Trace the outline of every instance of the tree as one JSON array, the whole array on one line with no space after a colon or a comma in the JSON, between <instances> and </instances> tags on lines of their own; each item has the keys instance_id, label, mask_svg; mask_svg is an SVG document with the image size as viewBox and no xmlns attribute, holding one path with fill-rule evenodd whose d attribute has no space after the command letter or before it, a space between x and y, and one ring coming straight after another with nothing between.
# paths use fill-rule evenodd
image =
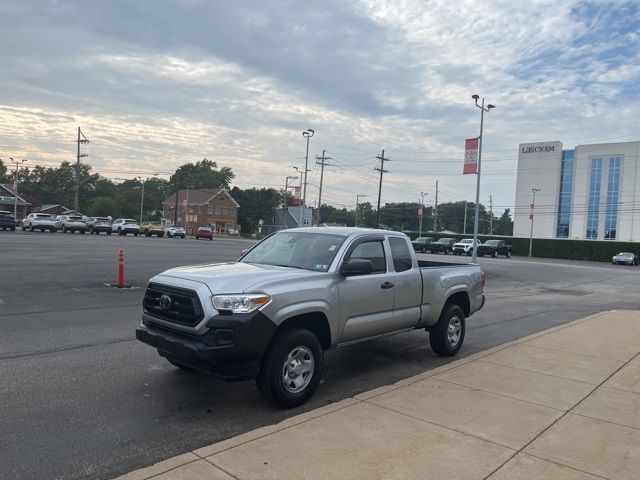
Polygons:
<instances>
[{"instance_id":1,"label":"tree","mask_svg":"<svg viewBox=\"0 0 640 480\"><path fill-rule=\"evenodd\" d=\"M177 185L181 188L186 188L186 186L191 186L196 189L215 188L221 188L230 189L230 183L235 177L230 167L223 167L218 170L216 162L204 158L204 159L195 163L188 163L180 166L171 177L169 181L173 186Z\"/></svg>"},{"instance_id":2,"label":"tree","mask_svg":"<svg viewBox=\"0 0 640 480\"><path fill-rule=\"evenodd\" d=\"M248 234L257 232L259 219L268 222L272 215L273 210L277 208L281 205L283 196L282 192L272 188L264 188L258 189L254 188L243 190L235 186L230 192L231 196L241 205L238 212L238 222L241 226L241 233Z\"/></svg>"},{"instance_id":3,"label":"tree","mask_svg":"<svg viewBox=\"0 0 640 480\"><path fill-rule=\"evenodd\" d=\"M506 209L500 217L494 220L494 227L493 229L495 234L498 235L512 236L513 232L513 221L510 214L510 209Z\"/></svg>"},{"instance_id":4,"label":"tree","mask_svg":"<svg viewBox=\"0 0 640 480\"><path fill-rule=\"evenodd\" d=\"M11 180L9 180L9 176L7 174L8 169L7 168L4 164L2 160L0 158L0 183L7 183Z\"/></svg>"}]
</instances>

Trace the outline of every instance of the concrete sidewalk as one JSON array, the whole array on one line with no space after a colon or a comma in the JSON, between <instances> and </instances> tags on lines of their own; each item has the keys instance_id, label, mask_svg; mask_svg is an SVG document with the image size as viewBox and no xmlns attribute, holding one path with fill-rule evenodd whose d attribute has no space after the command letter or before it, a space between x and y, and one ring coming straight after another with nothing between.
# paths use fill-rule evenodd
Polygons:
<instances>
[{"instance_id":1,"label":"concrete sidewalk","mask_svg":"<svg viewBox=\"0 0 640 480\"><path fill-rule=\"evenodd\" d=\"M126 480L275 479L518 479L640 479L640 311L615 311L599 314L467 357L394 384L291 418L279 424L262 428L119 477Z\"/></svg>"}]
</instances>

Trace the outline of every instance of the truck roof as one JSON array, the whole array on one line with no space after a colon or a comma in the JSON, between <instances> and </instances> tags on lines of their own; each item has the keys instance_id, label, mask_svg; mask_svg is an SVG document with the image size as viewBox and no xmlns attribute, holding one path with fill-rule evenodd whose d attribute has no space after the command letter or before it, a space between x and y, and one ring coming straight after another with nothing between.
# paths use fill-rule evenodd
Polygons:
<instances>
[{"instance_id":1,"label":"truck roof","mask_svg":"<svg viewBox=\"0 0 640 480\"><path fill-rule=\"evenodd\" d=\"M325 227L308 227L287 229L286 231L325 234L331 234L344 236L348 236L356 234L386 234L384 235L392 234L402 236L406 236L403 233L389 230L354 227L338 227L329 226Z\"/></svg>"}]
</instances>

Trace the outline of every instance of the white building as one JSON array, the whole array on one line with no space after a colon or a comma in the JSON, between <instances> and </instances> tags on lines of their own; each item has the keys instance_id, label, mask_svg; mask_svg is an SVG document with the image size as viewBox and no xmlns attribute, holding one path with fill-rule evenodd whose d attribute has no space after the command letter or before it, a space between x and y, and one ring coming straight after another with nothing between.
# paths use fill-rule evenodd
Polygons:
<instances>
[{"instance_id":1,"label":"white building","mask_svg":"<svg viewBox=\"0 0 640 480\"><path fill-rule=\"evenodd\" d=\"M531 214L533 209L533 237L538 238L559 238L628 241L640 241L640 142L579 145L572 149L563 150L562 143L558 141L520 144L519 148L514 221L514 237L529 237L531 229ZM535 192L535 205L532 210L534 188L540 190Z\"/></svg>"}]
</instances>

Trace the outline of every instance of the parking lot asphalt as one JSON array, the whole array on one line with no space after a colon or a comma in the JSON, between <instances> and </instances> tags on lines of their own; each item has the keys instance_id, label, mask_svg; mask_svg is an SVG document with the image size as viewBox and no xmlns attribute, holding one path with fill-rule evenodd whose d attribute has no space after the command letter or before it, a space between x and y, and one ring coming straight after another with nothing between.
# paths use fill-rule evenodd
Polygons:
<instances>
[{"instance_id":1,"label":"parking lot asphalt","mask_svg":"<svg viewBox=\"0 0 640 480\"><path fill-rule=\"evenodd\" d=\"M18 232L0 232L0 332L0 478L25 479L99 479L112 477L292 416L411 376L452 361L435 356L429 348L427 334L417 331L328 352L321 386L309 405L289 411L281 411L265 405L252 382L229 383L174 368L147 346L135 340L134 331L139 319L143 288L148 278L170 267L194 263L233 261L250 242L240 239L216 239L212 241ZM468 355L602 310L640 308L640 268L597 263L513 258L479 259L487 275L487 303L484 309L469 319L466 341L459 355ZM125 249L127 279L135 288L121 291L104 285L116 280L117 249ZM423 255L425 259L467 262L467 257Z\"/></svg>"}]
</instances>

